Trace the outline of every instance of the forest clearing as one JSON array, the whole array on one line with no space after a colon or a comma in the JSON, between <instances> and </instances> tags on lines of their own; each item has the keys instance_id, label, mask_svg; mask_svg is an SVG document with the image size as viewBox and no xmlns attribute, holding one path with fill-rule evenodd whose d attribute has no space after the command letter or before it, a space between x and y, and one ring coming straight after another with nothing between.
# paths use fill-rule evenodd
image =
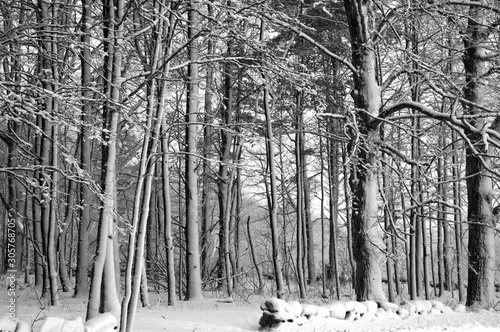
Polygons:
<instances>
[{"instance_id":1,"label":"forest clearing","mask_svg":"<svg viewBox=\"0 0 500 332\"><path fill-rule=\"evenodd\" d=\"M78 324L87 331L222 330L294 329L316 331L497 329L500 314L500 6L496 1L268 0L0 0L0 268L2 319L19 324L17 332L42 330L42 317L61 325Z\"/></svg>"}]
</instances>

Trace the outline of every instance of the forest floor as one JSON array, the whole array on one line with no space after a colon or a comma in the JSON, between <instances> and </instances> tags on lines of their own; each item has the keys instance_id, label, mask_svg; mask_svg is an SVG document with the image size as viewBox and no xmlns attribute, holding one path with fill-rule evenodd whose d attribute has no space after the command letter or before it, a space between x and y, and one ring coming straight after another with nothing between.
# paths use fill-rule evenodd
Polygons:
<instances>
[{"instance_id":1,"label":"forest floor","mask_svg":"<svg viewBox=\"0 0 500 332\"><path fill-rule=\"evenodd\" d=\"M264 298L260 296L250 296L232 301L219 297L214 293L206 294L206 300L197 302L187 302L181 301L174 307L166 307L166 295L150 292L149 297L150 306L138 309L134 330L139 332L176 331L269 331L261 328L258 323L262 313L260 305ZM386 331L500 331L500 302L496 311L468 312L461 313L453 312L444 314L424 316L416 316L401 320L378 319L369 322L361 321L348 322L329 318L316 318L310 320L298 328L296 325L280 326L279 331L305 331L309 332L332 331L350 331L354 332L369 331L375 332ZM62 304L57 307L48 307L39 297L40 292L32 288L28 287L17 292L18 300L17 312L18 318L32 325L34 332L38 331L45 317L55 316L67 319L72 319L79 316L85 317L87 301L73 298L69 293L62 295ZM7 296L0 296L0 306L5 309L8 302ZM322 304L326 301L319 298L305 301L312 304ZM448 302L452 308L453 299ZM443 303L448 303L443 299Z\"/></svg>"}]
</instances>

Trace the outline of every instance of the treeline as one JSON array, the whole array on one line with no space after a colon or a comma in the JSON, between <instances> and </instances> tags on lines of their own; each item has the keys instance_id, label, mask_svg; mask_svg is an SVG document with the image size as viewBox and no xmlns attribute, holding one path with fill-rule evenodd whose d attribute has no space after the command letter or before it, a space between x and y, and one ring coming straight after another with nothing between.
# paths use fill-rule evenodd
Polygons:
<instances>
[{"instance_id":1,"label":"treeline","mask_svg":"<svg viewBox=\"0 0 500 332\"><path fill-rule=\"evenodd\" d=\"M454 2L302 1L169 1L74 1L3 1L0 5L1 34L0 107L1 177L6 180L0 188L4 218L2 256L4 272L15 270L43 290L41 294L57 306L62 291L89 298L87 318L107 310L121 319L121 330L131 330L139 299L146 305L148 287L167 292L169 306L179 299L202 300L204 290L222 290L230 297L249 289L282 297L287 291L305 299L320 279L322 295L339 297L346 282L353 286L357 299L396 299L396 294L430 298L457 289L459 300L470 306L493 307L495 299L495 232L499 109L494 97L498 87L499 7L482 1ZM8 232L15 227L15 251L9 244ZM399 280L408 280L407 291Z\"/></svg>"}]
</instances>

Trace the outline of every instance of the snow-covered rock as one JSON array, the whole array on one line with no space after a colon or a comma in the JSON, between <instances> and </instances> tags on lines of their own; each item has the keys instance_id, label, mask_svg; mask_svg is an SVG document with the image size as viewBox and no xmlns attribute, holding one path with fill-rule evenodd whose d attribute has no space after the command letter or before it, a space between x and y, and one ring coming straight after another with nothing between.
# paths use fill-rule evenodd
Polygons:
<instances>
[{"instance_id":1,"label":"snow-covered rock","mask_svg":"<svg viewBox=\"0 0 500 332\"><path fill-rule=\"evenodd\" d=\"M292 314L296 317L300 317L302 313L302 305L297 301L290 301L292 302L288 302L289 309Z\"/></svg>"},{"instance_id":2,"label":"snow-covered rock","mask_svg":"<svg viewBox=\"0 0 500 332\"><path fill-rule=\"evenodd\" d=\"M118 321L116 317L108 312L100 314L84 323L85 332L114 332L118 326Z\"/></svg>"},{"instance_id":3,"label":"snow-covered rock","mask_svg":"<svg viewBox=\"0 0 500 332\"><path fill-rule=\"evenodd\" d=\"M284 326L289 324L301 325L308 320L323 319L335 319L349 321L361 320L370 322L376 320L398 320L407 318L416 315L439 315L443 312L448 312L452 310L440 301L434 300L430 301L424 300L403 301L400 305L385 301L334 301L320 306L306 303L302 304L296 301L287 302L277 299L267 299L261 305L261 309L263 313L259 323L263 327L270 327L274 328ZM456 310L461 310L458 306Z\"/></svg>"},{"instance_id":4,"label":"snow-covered rock","mask_svg":"<svg viewBox=\"0 0 500 332\"><path fill-rule=\"evenodd\" d=\"M302 315L308 318L312 316L316 316L317 314L317 307L316 305L308 304L302 304Z\"/></svg>"},{"instance_id":5,"label":"snow-covered rock","mask_svg":"<svg viewBox=\"0 0 500 332\"><path fill-rule=\"evenodd\" d=\"M40 328L39 332L85 332L83 321L81 317L77 317L71 320L67 320L59 317L54 317L50 316L46 318Z\"/></svg>"},{"instance_id":6,"label":"snow-covered rock","mask_svg":"<svg viewBox=\"0 0 500 332\"><path fill-rule=\"evenodd\" d=\"M336 301L335 301L325 306L329 309L330 317L338 319L345 319L347 310L344 304L340 302Z\"/></svg>"}]
</instances>

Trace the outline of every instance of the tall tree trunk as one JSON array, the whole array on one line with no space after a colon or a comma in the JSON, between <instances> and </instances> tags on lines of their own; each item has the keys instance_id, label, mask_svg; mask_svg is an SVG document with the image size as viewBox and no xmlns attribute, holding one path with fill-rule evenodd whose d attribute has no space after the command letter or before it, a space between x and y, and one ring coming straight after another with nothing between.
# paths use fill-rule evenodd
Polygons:
<instances>
[{"instance_id":1,"label":"tall tree trunk","mask_svg":"<svg viewBox=\"0 0 500 332\"><path fill-rule=\"evenodd\" d=\"M320 134L319 139L319 148L320 156L319 154L320 164L320 211L321 233L321 265L322 293L322 297L327 297L326 286L326 280L327 276L325 254L325 247L326 243L325 234L325 216L324 214L325 206L324 169L325 171L324 158L324 147L323 138ZM319 130L321 133L321 125L319 125ZM330 243L332 242L332 237L330 236ZM331 184L329 187L332 188ZM330 231L330 235L332 232ZM328 256L331 257L331 255Z\"/></svg>"},{"instance_id":2,"label":"tall tree trunk","mask_svg":"<svg viewBox=\"0 0 500 332\"><path fill-rule=\"evenodd\" d=\"M426 301L430 299L430 293L429 270L429 258L427 229L427 225L426 218L422 217L422 224L421 228L422 236L422 248L423 248L422 252L423 274L424 293ZM422 216L427 215L423 212L424 210L422 206ZM423 197L422 197L421 201L423 201Z\"/></svg>"},{"instance_id":3,"label":"tall tree trunk","mask_svg":"<svg viewBox=\"0 0 500 332\"><path fill-rule=\"evenodd\" d=\"M465 300L463 267L462 260L462 221L461 212L460 209L454 213L454 220L455 245L456 251L455 256L456 258L457 286L460 303ZM452 153L452 167L453 189L453 202L454 206L459 207L461 206L461 191L459 179L460 179L460 171L458 151L456 143L457 135L455 131L452 131L451 143Z\"/></svg>"},{"instance_id":4,"label":"tall tree trunk","mask_svg":"<svg viewBox=\"0 0 500 332\"><path fill-rule=\"evenodd\" d=\"M176 306L177 300L176 295L175 268L174 253L172 229L172 215L171 206L170 183L169 157L168 148L167 130L166 117L164 116L162 120L162 186L163 196L164 216L165 226L164 239L166 250L167 263L168 305ZM164 101L165 91L163 91L161 95L163 100L160 107L164 107Z\"/></svg>"},{"instance_id":5,"label":"tall tree trunk","mask_svg":"<svg viewBox=\"0 0 500 332\"><path fill-rule=\"evenodd\" d=\"M353 246L352 215L351 198L351 194L349 188L349 179L348 181L349 168L347 164L346 147L345 143L342 146L342 162L344 175L343 180L343 185L345 201L346 209L346 223L347 247L349 263L351 270L351 277L350 275L352 289L355 289L356 281L356 264L354 260Z\"/></svg>"},{"instance_id":6,"label":"tall tree trunk","mask_svg":"<svg viewBox=\"0 0 500 332\"><path fill-rule=\"evenodd\" d=\"M304 230L305 232L304 219L304 200L303 196L304 192L303 187L304 183L303 178L304 177L301 153L303 149L301 130L302 132L302 94L300 91L296 91L296 108L295 131L296 129L295 140L296 184L297 197L296 210L296 218L297 222L296 229L296 237L297 247L296 251L297 257L297 274L300 298L305 298L307 294L306 285L306 262L304 258L306 256L305 247L306 241L304 241L305 237Z\"/></svg>"},{"instance_id":7,"label":"tall tree trunk","mask_svg":"<svg viewBox=\"0 0 500 332\"><path fill-rule=\"evenodd\" d=\"M393 252L392 243L392 224L391 220L392 216L391 213L392 213L391 209L393 206L389 203L393 201L391 185L389 181L387 171L382 176L382 183L383 187L381 195L383 196L384 204L384 226L385 234L386 262L386 272L388 291L388 301L395 303L394 280L397 280L398 277L394 278L394 272L392 263L393 257L391 257ZM387 166L387 158L386 154L382 153L383 163L384 169L390 169ZM384 133L382 133L382 139L385 140Z\"/></svg>"},{"instance_id":8,"label":"tall tree trunk","mask_svg":"<svg viewBox=\"0 0 500 332\"><path fill-rule=\"evenodd\" d=\"M160 140L160 134L165 114L165 91L162 86L159 98L156 94L156 79L152 79L148 87L148 117L145 138L141 154L141 166L139 177L144 177L144 181L138 181L136 192L136 201L134 207L133 228L129 240L129 244L126 283L126 294L122 304L121 331L133 331L139 296L144 306L148 306L146 267L145 261L146 239L149 231L156 232L156 224L151 224L155 212L151 211L152 201L154 202L155 195L152 200L153 181L156 170L156 161L155 157ZM153 33L155 42L150 67L153 72L157 71L162 49L165 45L160 42L165 31L163 24L164 20L160 19ZM166 16L166 4L164 0L159 9L159 18ZM169 70L169 62L164 67L163 77L167 77ZM167 37L167 48L166 57L170 54L170 45ZM139 206L138 202L142 192L142 201ZM133 259L133 269L130 268ZM148 239L152 241L157 241L157 239ZM159 104L155 105L158 98Z\"/></svg>"},{"instance_id":9,"label":"tall tree trunk","mask_svg":"<svg viewBox=\"0 0 500 332\"><path fill-rule=\"evenodd\" d=\"M340 276L338 262L338 255L337 251L338 245L338 221L339 189L338 151L338 143L331 140L328 144L328 182L330 190L329 209L330 213L329 220L329 264L331 277L332 287L334 286L337 300L340 300ZM334 124L332 122L330 132L333 133Z\"/></svg>"},{"instance_id":10,"label":"tall tree trunk","mask_svg":"<svg viewBox=\"0 0 500 332\"><path fill-rule=\"evenodd\" d=\"M383 289L381 267L383 259L379 248L383 248L383 242L378 229L377 213L378 209L377 198L378 187L377 180L377 172L379 160L379 150L375 143L379 138L379 125L372 123L371 119L378 116L381 106L381 89L377 82L376 71L376 56L373 40L368 33L373 27L370 6L372 6L371 1L344 0L344 3L350 30L353 64L356 69L354 76L354 90L352 95L357 112L359 132L350 132L351 140L349 144L349 153L354 157L350 177L350 184L353 197L352 208L354 258L356 262L356 295L358 300L385 300L386 296Z\"/></svg>"},{"instance_id":11,"label":"tall tree trunk","mask_svg":"<svg viewBox=\"0 0 500 332\"><path fill-rule=\"evenodd\" d=\"M306 154L302 153L303 179L304 201L304 217L306 233L307 245L307 262L308 270L307 268L308 276L307 274L309 284L314 284L316 280L315 252L314 239L314 233L313 222L311 214L311 204L310 183L307 172L307 159ZM302 136L301 142L304 143L305 142L305 133L300 133ZM303 143L302 151L304 152L305 147Z\"/></svg>"},{"instance_id":12,"label":"tall tree trunk","mask_svg":"<svg viewBox=\"0 0 500 332\"><path fill-rule=\"evenodd\" d=\"M266 129L265 127L266 147L266 152L267 166L269 177L270 192L267 196L267 202L269 213L269 218L271 230L272 254L277 296L278 298L282 298L284 294L284 287L282 271L282 262L281 253L279 247L279 241L277 213L278 206L277 187L277 180L274 159L275 155L274 138L272 123L269 86L270 83L266 74L262 73L265 83L263 90L263 102L265 117ZM260 42L264 41L265 25L263 20L261 23L260 38Z\"/></svg>"},{"instance_id":13,"label":"tall tree trunk","mask_svg":"<svg viewBox=\"0 0 500 332\"><path fill-rule=\"evenodd\" d=\"M492 212L492 203L493 195L492 180L489 173L492 163L488 154L489 150L487 140L487 134L482 134L481 130L489 125L488 118L478 117L470 120L470 124L474 127L475 131L468 131L467 136L469 143L466 147L466 175L468 206L468 213L467 220L469 227L468 256L469 260L467 296L466 306L489 308L495 305L494 273L495 269L494 219ZM466 84L463 91L466 99L472 104L464 103L463 105L466 115L481 113L481 109L474 105L481 105L485 98L482 80L488 69L486 65L486 57L487 52L485 43L488 37L488 28L484 23L485 14L483 9L478 6L470 5L467 33L462 37L465 49L463 59L466 77ZM483 1L473 1L480 5Z\"/></svg>"},{"instance_id":14,"label":"tall tree trunk","mask_svg":"<svg viewBox=\"0 0 500 332\"><path fill-rule=\"evenodd\" d=\"M22 218L26 221L24 226L28 227L27 219L27 195L16 177L13 173L7 172L8 202L3 202L6 206L9 223L5 233L7 241L2 253L6 259L2 260L2 264L5 262L7 266L3 266L5 271L9 270L21 275L23 267L23 253L26 253L26 258L29 258L29 250L25 249L24 245L28 232L23 231L23 223ZM4 46L7 53L2 58L2 78L7 81L2 84L5 89L2 93L9 96L8 100L12 102L21 91L21 67L20 58L22 54L20 50L21 46L14 38L7 38ZM7 168L12 169L21 166L19 150L18 139L22 127L19 122L13 119L6 120L7 126L6 134L2 133L0 137L7 146ZM24 24L25 10L23 5L19 6L19 9L11 7L8 3L1 6L1 11L3 26L3 31L6 35L18 27ZM13 108L8 111L17 115L18 111ZM26 263L25 272L29 273L29 267ZM14 256L9 255L13 249L15 252ZM13 225L10 221L14 221Z\"/></svg>"},{"instance_id":15,"label":"tall tree trunk","mask_svg":"<svg viewBox=\"0 0 500 332\"><path fill-rule=\"evenodd\" d=\"M206 64L206 79L205 100L204 106L205 110L204 119L204 142L203 147L202 200L201 223L201 253L202 275L202 279L206 279L210 268L209 263L209 253L211 241L211 220L210 216L212 207L211 190L211 179L212 175L211 164L211 160L213 156L213 151L212 134L213 130L212 125L214 114L212 105L213 101L214 79L214 66L211 64ZM213 56L215 49L215 43L210 37L207 42L207 57ZM210 2L207 6L208 17L213 17L213 7Z\"/></svg>"},{"instance_id":16,"label":"tall tree trunk","mask_svg":"<svg viewBox=\"0 0 500 332\"><path fill-rule=\"evenodd\" d=\"M186 114L186 156L185 160L186 218L186 225L185 229L186 239L186 255L187 289L186 300L199 300L203 299L201 278L201 274L198 221L198 181L196 169L197 165L197 148L198 118L197 120L198 108L199 78L197 59L198 60L199 43L196 39L200 28L199 15L199 2L195 0L191 0L189 5L188 32L188 38L193 41L189 47L189 57L191 62L188 67L189 87Z\"/></svg>"},{"instance_id":17,"label":"tall tree trunk","mask_svg":"<svg viewBox=\"0 0 500 332\"><path fill-rule=\"evenodd\" d=\"M90 120L92 108L90 101L92 97L92 91L90 88L92 78L91 74L90 31L91 11L92 0L82 0L82 11L81 38L82 50L80 54L81 64L82 105L80 135L80 159L79 166L83 174L80 184L79 182L80 196L79 222L76 276L74 294L75 297L86 296L89 292L89 283L88 279L89 263L89 237L91 192L89 183L91 171L91 153L92 141L90 137L91 125Z\"/></svg>"},{"instance_id":18,"label":"tall tree trunk","mask_svg":"<svg viewBox=\"0 0 500 332\"><path fill-rule=\"evenodd\" d=\"M232 284L230 263L229 238L229 230L231 203L231 188L228 183L232 181L228 167L230 160L230 151L232 143L232 128L230 128L232 122L233 104L233 86L232 67L228 62L224 66L224 89L223 106L221 110L222 124L220 135L221 140L220 145L220 159L218 179L219 224L219 256L218 263L219 269L218 278L225 278L225 284L228 297L232 296ZM227 56L232 56L233 52L233 43L230 39L227 46Z\"/></svg>"},{"instance_id":19,"label":"tall tree trunk","mask_svg":"<svg viewBox=\"0 0 500 332\"><path fill-rule=\"evenodd\" d=\"M105 77L109 79L106 83L104 89L107 99L103 108L103 146L101 185L103 198L102 199L98 230L98 239L96 257L94 262L87 311L87 320L92 318L103 312L110 312L119 318L120 313L120 304L118 298L115 272L114 238L116 234L116 225L114 220L115 208L115 180L117 149L117 133L119 114L116 108L119 101L119 90L118 86L121 75L121 69L122 55L118 47L123 42L123 28L124 0L117 0L115 4L110 0L106 0L103 5L105 47L106 55L104 61Z\"/></svg>"},{"instance_id":20,"label":"tall tree trunk","mask_svg":"<svg viewBox=\"0 0 500 332\"><path fill-rule=\"evenodd\" d=\"M72 225L75 207L75 204L77 193L76 191L77 185L76 181L70 180L68 182L67 197L64 220L63 222L62 229L59 236L59 241L58 245L59 249L59 270L63 291L66 292L70 291L72 288L71 277L68 270L68 259L69 257L68 252L67 237L69 226ZM77 148L77 150L77 155L79 152Z\"/></svg>"}]
</instances>

